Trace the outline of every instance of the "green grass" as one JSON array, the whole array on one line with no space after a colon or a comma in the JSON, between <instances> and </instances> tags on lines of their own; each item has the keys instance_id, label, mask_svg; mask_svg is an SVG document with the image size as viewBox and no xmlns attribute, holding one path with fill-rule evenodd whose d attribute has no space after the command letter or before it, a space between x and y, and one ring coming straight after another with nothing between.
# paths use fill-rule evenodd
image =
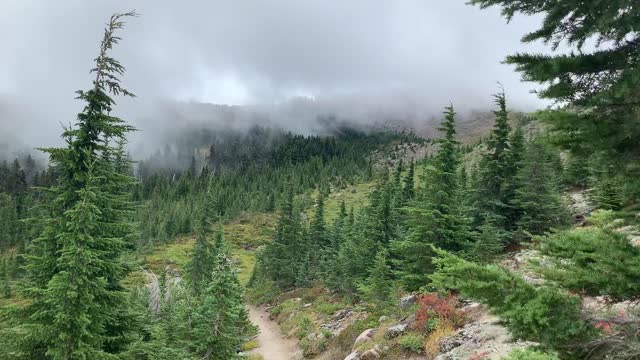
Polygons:
<instances>
[{"instance_id":1,"label":"green grass","mask_svg":"<svg viewBox=\"0 0 640 360\"><path fill-rule=\"evenodd\" d=\"M232 257L237 261L240 281L243 285L247 283L255 263L255 248L270 241L275 224L275 214L249 214L245 213L232 221L223 225L223 231L226 242L230 245ZM190 259L190 253L195 241L193 236L179 238L172 242L158 245L148 252L131 261L137 265L123 282L124 286L130 287L144 285L144 275L141 268L158 274L168 268L182 270Z\"/></svg>"},{"instance_id":2,"label":"green grass","mask_svg":"<svg viewBox=\"0 0 640 360\"><path fill-rule=\"evenodd\" d=\"M259 344L257 340L253 339L244 343L241 347L241 351L246 352L247 352L259 347Z\"/></svg>"}]
</instances>

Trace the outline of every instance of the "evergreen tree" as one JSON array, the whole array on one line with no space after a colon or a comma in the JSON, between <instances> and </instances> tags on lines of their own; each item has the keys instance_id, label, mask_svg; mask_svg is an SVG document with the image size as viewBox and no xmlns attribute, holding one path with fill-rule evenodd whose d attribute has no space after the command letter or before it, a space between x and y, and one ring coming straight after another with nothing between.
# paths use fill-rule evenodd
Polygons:
<instances>
[{"instance_id":1,"label":"evergreen tree","mask_svg":"<svg viewBox=\"0 0 640 360\"><path fill-rule=\"evenodd\" d=\"M392 275L392 271L390 266L387 261L388 253L386 249L382 249L377 254L374 262L369 271L369 275L366 280L358 285L358 289L362 294L364 299L379 304L384 304L390 300L393 288Z\"/></svg>"},{"instance_id":2,"label":"evergreen tree","mask_svg":"<svg viewBox=\"0 0 640 360\"><path fill-rule=\"evenodd\" d=\"M636 0L604 1L505 0L471 0L481 7L499 6L507 20L519 14L544 17L539 28L525 35L522 41L528 43L541 40L551 44L554 51L562 44L562 52L556 54L520 53L506 57L506 63L514 65L525 80L543 84L544 88L537 93L543 98L566 104L564 108L546 111L541 114L543 119L551 125L551 132L557 142L577 155L586 156L600 154L608 158L618 172L630 179L638 179L637 155L640 150L640 128L637 124L640 105L637 99L640 82L638 71L640 62L639 51L640 36L637 30L640 23ZM635 196L640 192L636 183Z\"/></svg>"},{"instance_id":3,"label":"evergreen tree","mask_svg":"<svg viewBox=\"0 0 640 360\"><path fill-rule=\"evenodd\" d=\"M408 209L408 226L410 232L405 240L395 242L394 247L400 258L398 262L398 274L409 289L414 290L426 285L429 281L428 276L433 270L430 260L433 254L432 246L454 251L462 251L468 247L470 238L469 221L464 215L463 207L460 203L460 188L458 182L458 167L460 162L457 148L459 144L455 138L455 111L451 105L444 112L445 117L439 129L445 136L437 141L440 147L431 164L428 168L427 187L422 190Z\"/></svg>"},{"instance_id":4,"label":"evergreen tree","mask_svg":"<svg viewBox=\"0 0 640 360\"><path fill-rule=\"evenodd\" d=\"M372 260L380 248L381 244L365 234L363 229L366 225L360 215L356 221L352 208L349 219L348 231L338 253L334 270L335 278L333 282L334 288L348 295L353 296L357 296L357 284L361 283L368 277L368 270Z\"/></svg>"},{"instance_id":5,"label":"evergreen tree","mask_svg":"<svg viewBox=\"0 0 640 360\"><path fill-rule=\"evenodd\" d=\"M415 164L413 160L409 164L409 169L404 181L403 195L404 201L408 201L414 198L415 192L414 180L415 174Z\"/></svg>"},{"instance_id":6,"label":"evergreen tree","mask_svg":"<svg viewBox=\"0 0 640 360\"><path fill-rule=\"evenodd\" d=\"M200 222L197 233L196 242L192 251L190 262L186 266L186 272L190 289L196 297L205 289L210 280L211 275L215 266L215 260L221 249L217 246L221 246L222 230L218 229L216 233L216 243L211 243L208 238L211 233L211 223L207 220L206 211L202 210Z\"/></svg>"},{"instance_id":7,"label":"evergreen tree","mask_svg":"<svg viewBox=\"0 0 640 360\"><path fill-rule=\"evenodd\" d=\"M58 184L50 190L56 198L50 209L50 216L40 237L34 241L27 266L29 286L25 294L33 299L28 308L29 320L15 330L24 336L24 330L29 333L29 341L25 343L25 352L40 358L69 359L102 358L108 353L117 352L123 347L127 309L121 282L128 271L120 258L132 230L128 222L131 212L127 193L121 190L133 184L133 179L116 171L114 161L117 149L111 145L111 140L124 139L133 128L120 119L110 115L114 102L108 94L134 96L119 85L118 75L124 74L124 67L116 60L108 56L108 52L119 39L114 33L124 26L123 17L136 15L132 13L112 15L105 32L96 64L93 88L88 91L78 91L78 97L86 103L84 110L79 114L76 128L65 129L64 135L68 147L45 149L58 172Z\"/></svg>"},{"instance_id":8,"label":"evergreen tree","mask_svg":"<svg viewBox=\"0 0 640 360\"><path fill-rule=\"evenodd\" d=\"M528 146L522 167L516 176L516 180L520 185L516 191L516 196L513 203L522 213L517 225L521 232L531 235L540 235L552 228L568 224L569 215L559 191L559 177L552 167L552 159L553 155L546 145L539 141L533 141Z\"/></svg>"},{"instance_id":9,"label":"evergreen tree","mask_svg":"<svg viewBox=\"0 0 640 360\"><path fill-rule=\"evenodd\" d=\"M323 191L320 191L317 198L315 210L313 218L310 225L310 233L312 245L314 249L321 251L325 251L330 245L330 240L327 235L325 224L324 215L325 210L324 207L325 195Z\"/></svg>"},{"instance_id":10,"label":"evergreen tree","mask_svg":"<svg viewBox=\"0 0 640 360\"><path fill-rule=\"evenodd\" d=\"M0 269L0 278L2 282L2 294L4 298L10 298L12 294L11 288L10 277L10 273L8 264L9 260L5 258L3 259L2 260L2 265Z\"/></svg>"},{"instance_id":11,"label":"evergreen tree","mask_svg":"<svg viewBox=\"0 0 640 360\"><path fill-rule=\"evenodd\" d=\"M242 294L242 288L228 258L223 254L219 254L214 262L215 267L209 282L202 293L202 300L196 303L191 315L190 345L199 358L217 360L239 359L238 350L245 339L245 332L248 325Z\"/></svg>"},{"instance_id":12,"label":"evergreen tree","mask_svg":"<svg viewBox=\"0 0 640 360\"><path fill-rule=\"evenodd\" d=\"M0 249L4 249L16 245L16 229L18 220L15 203L9 194L0 193Z\"/></svg>"},{"instance_id":13,"label":"evergreen tree","mask_svg":"<svg viewBox=\"0 0 640 360\"><path fill-rule=\"evenodd\" d=\"M284 288L288 288L295 285L301 261L307 256L306 250L302 235L302 226L300 216L294 202L294 193L292 184L287 184L288 190L282 206L274 238L272 242L266 248L264 252L264 263L270 276L279 287Z\"/></svg>"},{"instance_id":14,"label":"evergreen tree","mask_svg":"<svg viewBox=\"0 0 640 360\"><path fill-rule=\"evenodd\" d=\"M494 111L496 117L495 124L487 144L487 152L481 162L480 171L478 203L480 222L484 222L483 218L490 216L497 221L496 225L505 229L512 229L511 221L514 217L512 205L514 194L509 187L514 175L513 171L514 167L509 138L511 128L508 122L508 112L506 108L506 95L502 92L494 95L498 110Z\"/></svg>"},{"instance_id":15,"label":"evergreen tree","mask_svg":"<svg viewBox=\"0 0 640 360\"><path fill-rule=\"evenodd\" d=\"M504 246L504 240L505 236L504 232L496 227L491 220L487 220L480 228L477 238L469 250L469 254L465 257L478 263L492 263L498 255L502 253Z\"/></svg>"}]
</instances>

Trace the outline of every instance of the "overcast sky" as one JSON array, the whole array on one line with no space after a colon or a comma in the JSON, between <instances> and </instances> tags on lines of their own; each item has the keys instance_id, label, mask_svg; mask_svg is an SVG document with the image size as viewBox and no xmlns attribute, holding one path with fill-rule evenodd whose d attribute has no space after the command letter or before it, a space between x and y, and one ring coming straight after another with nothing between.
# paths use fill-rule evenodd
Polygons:
<instances>
[{"instance_id":1,"label":"overcast sky","mask_svg":"<svg viewBox=\"0 0 640 360\"><path fill-rule=\"evenodd\" d=\"M542 105L530 92L534 85L521 82L511 67L500 63L506 55L526 48L518 42L522 35L536 26L539 20L534 18L518 18L508 26L496 8L483 11L465 4L466 0L193 0L189 1L139 0L118 1L114 0L1 0L0 12L0 133L14 141L33 145L48 144L57 139L61 123L71 123L82 106L74 97L74 90L89 88L91 79L88 72L97 51L105 21L113 12L136 9L142 16L131 20L122 34L123 40L113 53L128 69L124 84L139 96L135 102L124 101L121 108L130 120L146 131L166 123L154 123L149 109L160 101L174 100L243 105L282 103L293 97L303 96L330 103L360 102L360 106L384 107L392 110L440 108L452 100L456 105L470 108L488 106L497 81L503 82L513 106L531 109Z\"/></svg>"}]
</instances>

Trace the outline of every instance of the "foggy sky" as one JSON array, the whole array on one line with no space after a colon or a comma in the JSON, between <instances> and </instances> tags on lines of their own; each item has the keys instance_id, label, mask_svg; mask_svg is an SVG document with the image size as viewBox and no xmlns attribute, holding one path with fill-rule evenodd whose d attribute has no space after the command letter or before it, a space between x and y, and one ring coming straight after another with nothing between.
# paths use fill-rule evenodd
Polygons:
<instances>
[{"instance_id":1,"label":"foggy sky","mask_svg":"<svg viewBox=\"0 0 640 360\"><path fill-rule=\"evenodd\" d=\"M59 141L60 123L73 123L83 104L74 99L74 90L90 88L91 78L88 72L96 55L104 24L112 12L136 9L142 17L130 19L113 54L128 68L123 84L139 97L134 100L119 100L118 112L143 131L133 141L144 142L159 129L165 130L195 121L207 124L208 113L197 115L197 106L187 111L183 102L242 105L268 113L272 122L304 129L305 111L323 113L334 112L368 122L373 114L421 119L422 115L436 113L451 101L462 109L488 108L498 80L507 88L510 106L530 110L542 105L530 92L535 86L520 81L512 67L500 63L507 55L526 48L518 42L522 35L536 26L540 19L518 18L508 25L495 8L483 11L465 4L465 0L214 0L167 1L163 0L61 0L2 0L0 8L0 152L4 143L32 146L52 145Z\"/></svg>"}]
</instances>

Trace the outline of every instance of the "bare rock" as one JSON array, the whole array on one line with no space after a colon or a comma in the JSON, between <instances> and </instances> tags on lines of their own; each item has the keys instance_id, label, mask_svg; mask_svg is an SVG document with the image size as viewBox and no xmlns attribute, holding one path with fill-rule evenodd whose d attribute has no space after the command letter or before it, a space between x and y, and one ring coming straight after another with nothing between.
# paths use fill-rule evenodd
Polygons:
<instances>
[{"instance_id":1,"label":"bare rock","mask_svg":"<svg viewBox=\"0 0 640 360\"><path fill-rule=\"evenodd\" d=\"M366 351L361 355L360 359L363 360L373 360L378 359L382 356L381 355L376 348L374 348Z\"/></svg>"},{"instance_id":2,"label":"bare rock","mask_svg":"<svg viewBox=\"0 0 640 360\"><path fill-rule=\"evenodd\" d=\"M304 304L303 307L304 309L305 307L305 309L310 307L313 305L310 303L306 303L308 304Z\"/></svg>"},{"instance_id":3,"label":"bare rock","mask_svg":"<svg viewBox=\"0 0 640 360\"><path fill-rule=\"evenodd\" d=\"M344 360L361 360L361 353L357 351L354 351L346 357L345 358Z\"/></svg>"},{"instance_id":4,"label":"bare rock","mask_svg":"<svg viewBox=\"0 0 640 360\"><path fill-rule=\"evenodd\" d=\"M340 310L338 311L334 314L334 318L336 321L340 321L347 317L351 315L352 310L347 308L347 309Z\"/></svg>"},{"instance_id":5,"label":"bare rock","mask_svg":"<svg viewBox=\"0 0 640 360\"><path fill-rule=\"evenodd\" d=\"M397 337L401 335L407 331L408 325L407 323L399 323L388 328L385 332L385 338L388 339L392 339Z\"/></svg>"},{"instance_id":6,"label":"bare rock","mask_svg":"<svg viewBox=\"0 0 640 360\"><path fill-rule=\"evenodd\" d=\"M365 342L373 338L374 335L376 331L373 327L362 332L356 339L354 343L353 348L357 347L358 344Z\"/></svg>"},{"instance_id":7,"label":"bare rock","mask_svg":"<svg viewBox=\"0 0 640 360\"><path fill-rule=\"evenodd\" d=\"M386 316L381 316L378 321L379 325L380 324L387 321L388 319L388 317Z\"/></svg>"},{"instance_id":8,"label":"bare rock","mask_svg":"<svg viewBox=\"0 0 640 360\"><path fill-rule=\"evenodd\" d=\"M404 309L409 307L417 302L417 297L415 294L411 294L405 296L400 299L400 307Z\"/></svg>"}]
</instances>

